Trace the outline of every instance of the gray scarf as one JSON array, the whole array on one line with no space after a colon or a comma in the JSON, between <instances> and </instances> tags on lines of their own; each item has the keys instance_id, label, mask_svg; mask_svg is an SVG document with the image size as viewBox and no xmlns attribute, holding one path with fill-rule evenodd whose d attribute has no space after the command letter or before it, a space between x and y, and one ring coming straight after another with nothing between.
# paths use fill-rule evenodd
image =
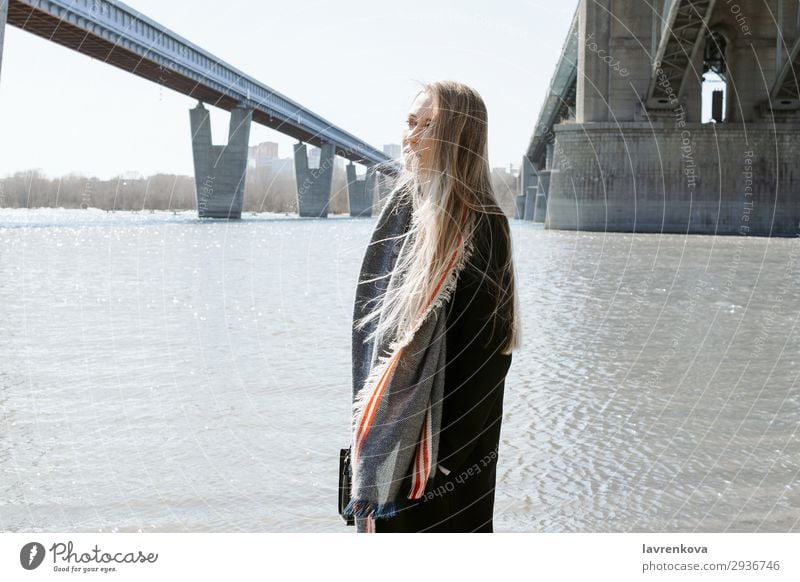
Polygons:
<instances>
[{"instance_id":1,"label":"gray scarf","mask_svg":"<svg viewBox=\"0 0 800 582\"><path fill-rule=\"evenodd\" d=\"M358 532L374 532L374 519L391 517L399 508L400 494L414 500L423 496L429 479L435 472L439 441L446 357L446 319L445 306L454 289L456 280L470 254L472 245L469 241L459 259L452 258L451 267L412 339L404 344L379 337L372 341L365 340L379 323L375 318L361 331L353 326L352 349L353 381L353 404L352 479L351 500L344 512L354 516ZM376 307L389 287L398 284L393 270L395 262L411 247L409 238L401 236L408 230L413 209L410 195L397 190L385 203L364 257L355 298L354 322ZM401 484L408 475L413 479L410 491L400 491Z\"/></svg>"}]
</instances>

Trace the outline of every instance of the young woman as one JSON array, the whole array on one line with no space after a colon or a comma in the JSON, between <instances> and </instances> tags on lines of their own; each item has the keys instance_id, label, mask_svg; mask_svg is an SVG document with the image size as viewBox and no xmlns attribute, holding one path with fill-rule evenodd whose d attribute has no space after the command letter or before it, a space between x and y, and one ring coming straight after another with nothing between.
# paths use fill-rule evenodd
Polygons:
<instances>
[{"instance_id":1,"label":"young woman","mask_svg":"<svg viewBox=\"0 0 800 582\"><path fill-rule=\"evenodd\" d=\"M355 516L358 532L491 532L504 383L519 336L515 281L509 223L497 204L491 184L487 153L487 112L483 101L475 90L458 82L444 81L427 84L412 103L403 137L404 167L384 206L363 261L355 300L353 338L353 397L352 490L347 512Z\"/></svg>"}]
</instances>

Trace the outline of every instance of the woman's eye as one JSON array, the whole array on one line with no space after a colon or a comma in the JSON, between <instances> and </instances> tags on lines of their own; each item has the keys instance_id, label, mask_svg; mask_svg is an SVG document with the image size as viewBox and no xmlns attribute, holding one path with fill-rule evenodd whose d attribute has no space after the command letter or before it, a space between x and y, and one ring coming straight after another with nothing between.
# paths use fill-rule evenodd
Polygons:
<instances>
[{"instance_id":1,"label":"woman's eye","mask_svg":"<svg viewBox=\"0 0 800 582\"><path fill-rule=\"evenodd\" d=\"M418 125L416 121L412 120L408 120L407 123L408 128L412 130ZM427 129L433 125L432 120L429 120L424 123L423 128Z\"/></svg>"}]
</instances>

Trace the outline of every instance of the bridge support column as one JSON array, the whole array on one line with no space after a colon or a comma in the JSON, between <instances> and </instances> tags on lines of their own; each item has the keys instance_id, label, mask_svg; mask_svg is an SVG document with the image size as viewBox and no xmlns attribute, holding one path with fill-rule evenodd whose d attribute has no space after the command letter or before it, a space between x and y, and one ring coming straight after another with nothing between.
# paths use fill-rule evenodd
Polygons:
<instances>
[{"instance_id":1,"label":"bridge support column","mask_svg":"<svg viewBox=\"0 0 800 582\"><path fill-rule=\"evenodd\" d=\"M4 39L4 34L6 25L8 9L8 0L0 0L0 73L2 68L2 62Z\"/></svg>"},{"instance_id":2,"label":"bridge support column","mask_svg":"<svg viewBox=\"0 0 800 582\"><path fill-rule=\"evenodd\" d=\"M523 219L524 215L525 203L525 194L520 194L515 197L515 213L514 218L519 220Z\"/></svg>"},{"instance_id":3,"label":"bridge support column","mask_svg":"<svg viewBox=\"0 0 800 582\"><path fill-rule=\"evenodd\" d=\"M321 150L319 169L313 169L309 168L306 143L298 142L294 147L294 154L297 188L298 214L302 217L315 217L326 218L328 213L331 191L335 149L334 145L330 143L323 143Z\"/></svg>"},{"instance_id":4,"label":"bridge support column","mask_svg":"<svg viewBox=\"0 0 800 582\"><path fill-rule=\"evenodd\" d=\"M554 143L549 143L546 148L546 168L538 172L538 182L536 192L536 199L533 218L534 222L544 223L547 215L547 206L548 196L554 160Z\"/></svg>"},{"instance_id":5,"label":"bridge support column","mask_svg":"<svg viewBox=\"0 0 800 582\"><path fill-rule=\"evenodd\" d=\"M536 189L536 194L532 222L544 223L545 221L547 210L547 197L549 189L551 170L542 170L538 176L538 185Z\"/></svg>"},{"instance_id":6,"label":"bridge support column","mask_svg":"<svg viewBox=\"0 0 800 582\"><path fill-rule=\"evenodd\" d=\"M609 65L596 56L598 50L604 55L609 54L609 45L611 25L612 0L582 0L579 5L579 21L578 72L576 84L576 115L578 122L606 121L608 117L609 77Z\"/></svg>"},{"instance_id":7,"label":"bridge support column","mask_svg":"<svg viewBox=\"0 0 800 582\"><path fill-rule=\"evenodd\" d=\"M533 220L536 197L537 179L536 171L533 164L527 156L523 156L520 172L521 186L521 194L519 204L521 208L519 217L525 220Z\"/></svg>"},{"instance_id":8,"label":"bridge support column","mask_svg":"<svg viewBox=\"0 0 800 582\"><path fill-rule=\"evenodd\" d=\"M535 184L533 187L528 189L525 195L525 202L523 220L529 221L533 221L534 216L534 212L536 200L536 191L537 187ZM536 182L534 179L534 184Z\"/></svg>"},{"instance_id":9,"label":"bridge support column","mask_svg":"<svg viewBox=\"0 0 800 582\"><path fill-rule=\"evenodd\" d=\"M555 126L556 143L570 163L563 163L559 154L558 172L552 172L548 205L547 228L568 230L694 234L777 236L797 237L800 222L800 198L796 197L798 156L793 152L800 152L800 135L791 124L751 123L745 124L719 123L710 131L701 123L687 123L679 127L672 124L562 124Z\"/></svg>"},{"instance_id":10,"label":"bridge support column","mask_svg":"<svg viewBox=\"0 0 800 582\"><path fill-rule=\"evenodd\" d=\"M351 161L346 168L347 174L349 204L351 217L370 217L372 214L375 174L372 168L368 166L366 176L362 179L358 179L355 166Z\"/></svg>"},{"instance_id":11,"label":"bridge support column","mask_svg":"<svg viewBox=\"0 0 800 582\"><path fill-rule=\"evenodd\" d=\"M252 119L252 110L236 107L231 112L228 143L223 146L213 146L209 114L201 102L190 113L197 198L198 217L240 219L243 205L243 194L246 174L250 126Z\"/></svg>"}]
</instances>

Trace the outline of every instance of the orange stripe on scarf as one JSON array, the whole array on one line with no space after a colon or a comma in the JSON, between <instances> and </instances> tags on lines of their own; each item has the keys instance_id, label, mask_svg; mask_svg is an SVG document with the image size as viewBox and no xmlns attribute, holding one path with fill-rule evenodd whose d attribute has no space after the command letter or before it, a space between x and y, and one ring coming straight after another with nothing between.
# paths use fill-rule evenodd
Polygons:
<instances>
[{"instance_id":1,"label":"orange stripe on scarf","mask_svg":"<svg viewBox=\"0 0 800 582\"><path fill-rule=\"evenodd\" d=\"M366 406L358 429L357 440L358 451L360 451L361 446L369 431L377 411L377 405L388 383L388 381L397 363L402 352L402 348L395 353L381 377Z\"/></svg>"}]
</instances>

